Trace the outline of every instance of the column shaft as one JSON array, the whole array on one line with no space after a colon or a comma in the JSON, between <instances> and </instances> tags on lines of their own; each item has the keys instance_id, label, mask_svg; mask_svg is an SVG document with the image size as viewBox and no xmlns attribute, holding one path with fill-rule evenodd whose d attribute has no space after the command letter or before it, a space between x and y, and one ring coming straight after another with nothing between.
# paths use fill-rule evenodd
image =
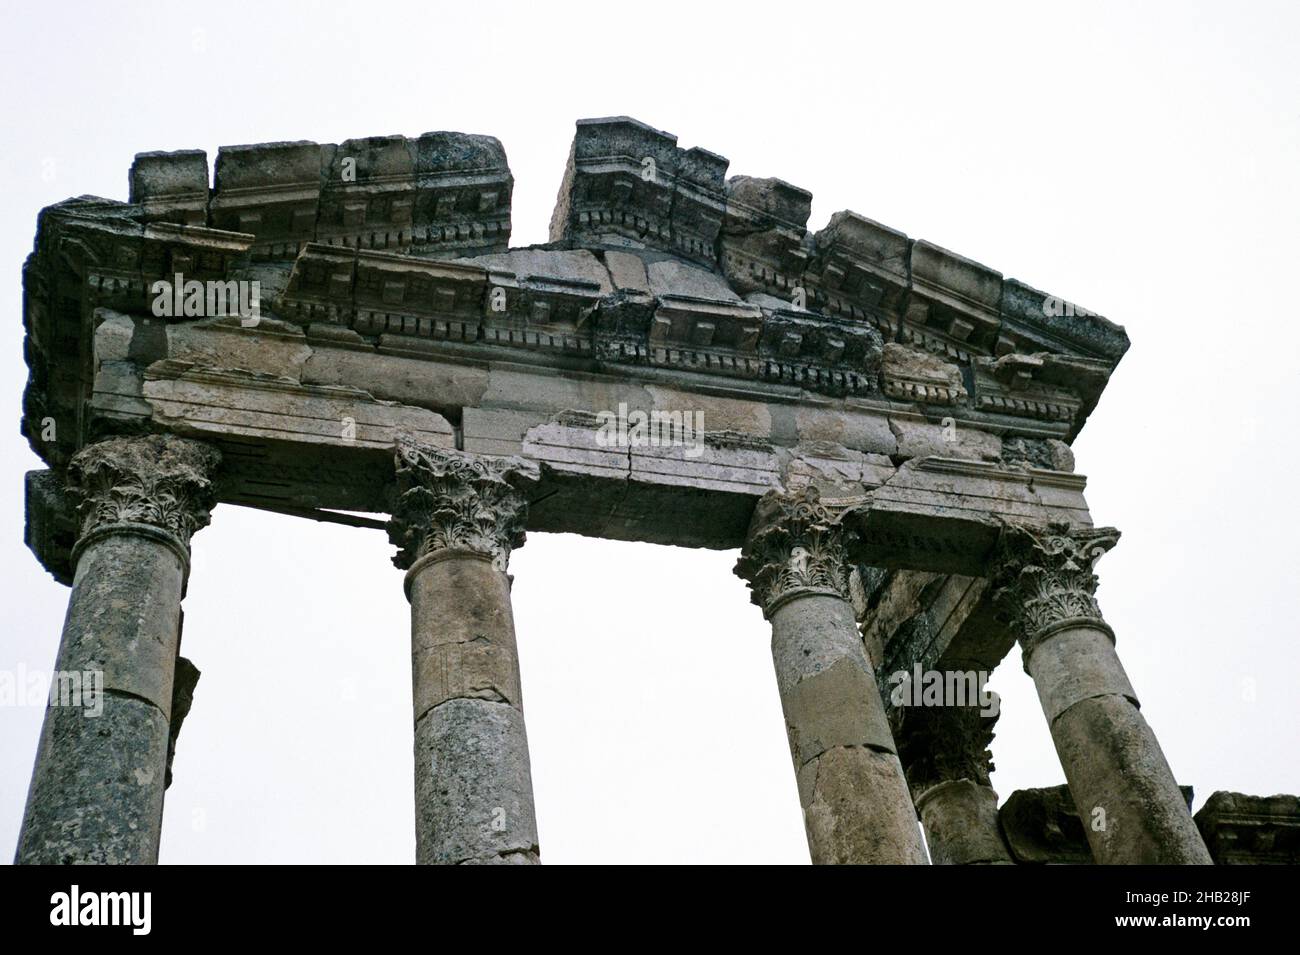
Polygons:
<instances>
[{"instance_id":1,"label":"column shaft","mask_svg":"<svg viewBox=\"0 0 1300 955\"><path fill-rule=\"evenodd\" d=\"M17 854L18 863L67 864L87 863L132 864L156 863L160 836L174 666L178 647L180 603L186 570L183 555L148 526L102 529L80 553L56 666L59 673L84 675L102 671L104 697L99 715L84 706L51 705L47 709Z\"/></svg>"},{"instance_id":2,"label":"column shaft","mask_svg":"<svg viewBox=\"0 0 1300 955\"><path fill-rule=\"evenodd\" d=\"M485 558L469 552L442 551L418 561L408 575L412 617L412 659L415 718L417 861L422 864L485 862L530 864L540 861L528 750L522 707L517 652L508 578Z\"/></svg>"},{"instance_id":3,"label":"column shaft","mask_svg":"<svg viewBox=\"0 0 1300 955\"><path fill-rule=\"evenodd\" d=\"M843 529L812 486L790 493L768 492L757 506L736 572L750 583L753 598L772 625L772 652L813 863L922 864L927 862L917 819L883 707L873 668L866 655L849 595Z\"/></svg>"},{"instance_id":4,"label":"column shaft","mask_svg":"<svg viewBox=\"0 0 1300 955\"><path fill-rule=\"evenodd\" d=\"M164 436L110 439L80 451L69 464L70 494L77 503L82 532L74 551L75 574L56 664L55 686L61 678L81 683L82 699L73 706L53 694L46 712L15 862L43 864L145 864L157 862L167 767L174 677L180 636L180 608L188 573L190 535L207 523L212 494L208 476L220 459L214 450L195 442ZM93 699L85 696L88 685L98 690Z\"/></svg>"},{"instance_id":5,"label":"column shaft","mask_svg":"<svg viewBox=\"0 0 1300 955\"><path fill-rule=\"evenodd\" d=\"M1210 858L1156 737L1138 707L1137 699L1113 647L1108 631L1085 624L1061 629L1037 644L1027 657L1026 666L1035 684L1070 790L1096 860L1103 864L1211 864Z\"/></svg>"},{"instance_id":6,"label":"column shaft","mask_svg":"<svg viewBox=\"0 0 1300 955\"><path fill-rule=\"evenodd\" d=\"M397 497L388 533L400 549L394 563L408 569L405 588L411 604L417 854L418 864L537 864L540 856L507 565L511 550L523 545L527 511L526 489L538 479L537 465L518 458L488 458L401 440L396 453Z\"/></svg>"},{"instance_id":7,"label":"column shaft","mask_svg":"<svg viewBox=\"0 0 1300 955\"><path fill-rule=\"evenodd\" d=\"M926 835L932 863L939 865L1014 864L1000 831L997 813L997 794L991 787L971 779L964 778L939 783L919 795L916 800Z\"/></svg>"},{"instance_id":8,"label":"column shaft","mask_svg":"<svg viewBox=\"0 0 1300 955\"><path fill-rule=\"evenodd\" d=\"M926 858L916 817L889 729L871 666L866 657L850 603L838 596L810 594L787 600L772 613L772 650L813 864L925 864Z\"/></svg>"},{"instance_id":9,"label":"column shaft","mask_svg":"<svg viewBox=\"0 0 1300 955\"><path fill-rule=\"evenodd\" d=\"M1137 697L1114 650L1114 633L1103 619L1094 596L1097 583L1092 564L1119 540L1114 529L1052 527L1041 531L1008 524L1001 535L994 569L995 601L1016 630L1027 671L1033 679L1065 774L1096 861L1101 864L1211 864L1211 859L1152 730L1140 712Z\"/></svg>"}]
</instances>

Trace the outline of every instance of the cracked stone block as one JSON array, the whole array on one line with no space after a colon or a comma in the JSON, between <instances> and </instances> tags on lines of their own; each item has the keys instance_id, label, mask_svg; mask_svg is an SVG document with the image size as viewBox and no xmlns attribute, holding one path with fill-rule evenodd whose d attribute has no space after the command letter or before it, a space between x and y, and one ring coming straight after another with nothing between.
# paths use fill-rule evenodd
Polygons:
<instances>
[{"instance_id":1,"label":"cracked stone block","mask_svg":"<svg viewBox=\"0 0 1300 955\"><path fill-rule=\"evenodd\" d=\"M415 725L417 832L430 834L416 845L418 864L501 864L535 863L538 859L538 840L532 809L532 784L522 712L510 705L478 699L452 699L430 710Z\"/></svg>"},{"instance_id":2,"label":"cracked stone block","mask_svg":"<svg viewBox=\"0 0 1300 955\"><path fill-rule=\"evenodd\" d=\"M146 221L163 221L186 225L206 225L209 193L208 165L206 153L200 150L183 150L172 152L149 152L137 154L131 167L129 202L144 206Z\"/></svg>"}]
</instances>

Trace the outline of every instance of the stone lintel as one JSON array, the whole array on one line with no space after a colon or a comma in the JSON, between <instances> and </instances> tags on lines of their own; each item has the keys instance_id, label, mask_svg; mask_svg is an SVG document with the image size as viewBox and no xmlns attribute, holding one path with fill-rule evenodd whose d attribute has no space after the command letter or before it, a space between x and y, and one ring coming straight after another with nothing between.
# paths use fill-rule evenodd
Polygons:
<instances>
[{"instance_id":1,"label":"stone lintel","mask_svg":"<svg viewBox=\"0 0 1300 955\"><path fill-rule=\"evenodd\" d=\"M681 431L687 419L665 419L676 438L665 445L609 442L595 412L550 413L518 407L448 409L459 416L459 428L437 411L377 398L357 388L300 383L279 375L207 367L185 359L155 361L135 383L139 393L125 404L111 379L96 396L92 412L114 427L156 427L215 444L226 458L221 500L272 509L387 511L392 447L406 433L432 446L523 458L541 466L541 485L529 521L530 529L727 550L742 544L756 503L768 490L815 486L838 507L851 500L864 506L848 519L855 529L854 562L976 577L983 573L1005 519L1044 526L1052 521L1087 524L1081 475L933 456L894 465L889 458L816 443L784 448L756 435L726 431ZM513 388L554 387L550 378L512 373Z\"/></svg>"}]
</instances>

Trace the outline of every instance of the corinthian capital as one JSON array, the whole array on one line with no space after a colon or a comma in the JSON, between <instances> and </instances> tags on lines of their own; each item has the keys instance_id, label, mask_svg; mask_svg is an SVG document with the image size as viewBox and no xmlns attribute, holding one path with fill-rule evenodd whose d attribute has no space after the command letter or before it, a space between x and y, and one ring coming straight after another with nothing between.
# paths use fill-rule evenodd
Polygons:
<instances>
[{"instance_id":1,"label":"corinthian capital","mask_svg":"<svg viewBox=\"0 0 1300 955\"><path fill-rule=\"evenodd\" d=\"M889 711L890 725L914 799L939 783L967 779L988 787L994 767L990 749L997 717L993 714L986 715L978 705L960 706L896 706Z\"/></svg>"},{"instance_id":2,"label":"corinthian capital","mask_svg":"<svg viewBox=\"0 0 1300 955\"><path fill-rule=\"evenodd\" d=\"M1092 569L1096 561L1118 542L1119 532L1112 528L1072 528L1067 525L1052 525L1044 529L1033 529L1008 523L1000 536L990 575L995 605L999 613L1014 629L1026 656L1034 645L1063 626L1086 621L1108 630L1094 595L1099 580Z\"/></svg>"},{"instance_id":3,"label":"corinthian capital","mask_svg":"<svg viewBox=\"0 0 1300 955\"><path fill-rule=\"evenodd\" d=\"M836 515L821 502L818 489L812 485L791 493L769 492L758 503L741 556L734 571L750 584L752 601L763 609L765 616L770 617L781 604L793 596L817 592L849 599L849 572L844 539L845 532Z\"/></svg>"},{"instance_id":4,"label":"corinthian capital","mask_svg":"<svg viewBox=\"0 0 1300 955\"><path fill-rule=\"evenodd\" d=\"M388 529L390 541L400 548L393 563L405 570L423 556L447 549L470 552L490 559L498 569L505 571L511 549L524 544L528 504L525 491L540 478L538 464L518 457L492 458L400 440L396 449L397 497Z\"/></svg>"},{"instance_id":5,"label":"corinthian capital","mask_svg":"<svg viewBox=\"0 0 1300 955\"><path fill-rule=\"evenodd\" d=\"M220 452L205 443L166 435L109 438L80 450L69 462L68 487L70 498L76 503L81 540L99 528L116 524L144 524L172 534L186 548L194 532L208 524L215 497L212 478L221 460Z\"/></svg>"}]
</instances>

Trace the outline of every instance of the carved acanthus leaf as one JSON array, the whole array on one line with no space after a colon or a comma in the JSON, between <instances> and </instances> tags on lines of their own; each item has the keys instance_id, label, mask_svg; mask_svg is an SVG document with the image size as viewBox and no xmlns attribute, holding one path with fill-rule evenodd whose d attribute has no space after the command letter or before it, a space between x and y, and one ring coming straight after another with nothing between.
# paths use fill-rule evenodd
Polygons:
<instances>
[{"instance_id":1,"label":"carved acanthus leaf","mask_svg":"<svg viewBox=\"0 0 1300 955\"><path fill-rule=\"evenodd\" d=\"M216 499L212 479L222 457L211 445L170 435L108 438L81 450L70 461L68 470L69 494L76 503L81 538L103 525L126 522L150 525L173 534L186 546L194 532L207 525Z\"/></svg>"},{"instance_id":2,"label":"carved acanthus leaf","mask_svg":"<svg viewBox=\"0 0 1300 955\"><path fill-rule=\"evenodd\" d=\"M994 768L990 749L996 721L995 714L985 715L978 706L901 706L889 710L890 725L908 781L915 797L939 783L967 779L988 786Z\"/></svg>"},{"instance_id":3,"label":"carved acanthus leaf","mask_svg":"<svg viewBox=\"0 0 1300 955\"><path fill-rule=\"evenodd\" d=\"M388 526L390 541L400 548L393 562L404 570L424 555L447 549L465 550L488 557L504 572L511 550L524 543L528 503L525 489L540 479L538 464L518 457L492 458L424 445L403 438L396 449L397 493L393 514Z\"/></svg>"},{"instance_id":4,"label":"carved acanthus leaf","mask_svg":"<svg viewBox=\"0 0 1300 955\"><path fill-rule=\"evenodd\" d=\"M1046 630L1064 621L1081 618L1101 621L1103 617L1094 595L1098 581L1093 569L1097 560L1118 542L1119 532L1112 528L1072 528L1066 525L1054 524L1043 530L1008 523L1000 537L992 570L993 598L1000 614L1014 629L1023 647L1028 650L1035 639Z\"/></svg>"},{"instance_id":5,"label":"carved acanthus leaf","mask_svg":"<svg viewBox=\"0 0 1300 955\"><path fill-rule=\"evenodd\" d=\"M849 599L848 567L843 529L836 514L821 503L818 488L811 485L792 493L769 492L757 505L748 538L734 571L750 584L752 600L769 616L785 598L801 592L824 593Z\"/></svg>"}]
</instances>

